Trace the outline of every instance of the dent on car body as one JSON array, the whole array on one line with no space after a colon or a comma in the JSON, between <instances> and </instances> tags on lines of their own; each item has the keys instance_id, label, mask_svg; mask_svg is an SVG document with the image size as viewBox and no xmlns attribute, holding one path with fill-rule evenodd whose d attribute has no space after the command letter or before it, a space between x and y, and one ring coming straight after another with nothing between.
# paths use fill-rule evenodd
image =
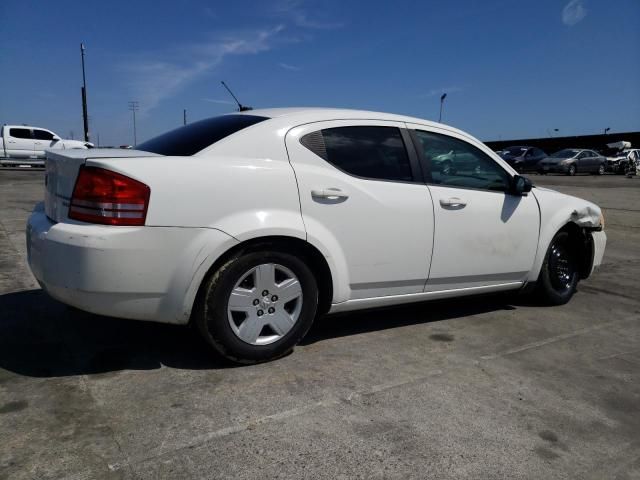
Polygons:
<instances>
[{"instance_id":1,"label":"dent on car body","mask_svg":"<svg viewBox=\"0 0 640 480\"><path fill-rule=\"evenodd\" d=\"M581 209L576 209L572 212L571 216L571 220L579 226L582 227L596 227L600 226L600 211L588 205Z\"/></svg>"}]
</instances>

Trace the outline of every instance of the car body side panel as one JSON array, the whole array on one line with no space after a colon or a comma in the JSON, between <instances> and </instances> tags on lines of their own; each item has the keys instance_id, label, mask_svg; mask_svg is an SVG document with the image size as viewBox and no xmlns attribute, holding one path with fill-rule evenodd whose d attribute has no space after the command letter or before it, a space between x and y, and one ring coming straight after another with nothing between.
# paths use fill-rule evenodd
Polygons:
<instances>
[{"instance_id":1,"label":"car body side panel","mask_svg":"<svg viewBox=\"0 0 640 480\"><path fill-rule=\"evenodd\" d=\"M536 187L532 191L540 205L541 225L537 251L533 267L528 277L529 282L537 281L543 261L551 241L557 232L569 223L572 222L579 226L590 227L597 227L601 210L598 206L588 201L560 193L549 189Z\"/></svg>"},{"instance_id":2,"label":"car body side panel","mask_svg":"<svg viewBox=\"0 0 640 480\"><path fill-rule=\"evenodd\" d=\"M263 235L288 235L305 240L306 235L299 209L298 192L294 174L288 161L265 158L225 157L210 156L206 157L164 157L97 159L87 159L87 165L108 168L143 182L151 188L151 194L146 225L151 226L191 227L214 228L222 230L240 241Z\"/></svg>"}]
</instances>

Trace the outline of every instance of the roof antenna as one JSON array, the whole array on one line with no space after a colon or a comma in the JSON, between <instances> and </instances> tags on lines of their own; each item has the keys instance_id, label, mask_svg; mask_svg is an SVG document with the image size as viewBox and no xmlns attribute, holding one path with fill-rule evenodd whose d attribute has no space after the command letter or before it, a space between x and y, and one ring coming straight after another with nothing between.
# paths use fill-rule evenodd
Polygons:
<instances>
[{"instance_id":1,"label":"roof antenna","mask_svg":"<svg viewBox=\"0 0 640 480\"><path fill-rule=\"evenodd\" d=\"M224 81L221 81L222 84L233 98L237 104L238 106L238 111L242 112L252 110L252 107L242 105L233 93L225 83Z\"/></svg>"}]
</instances>

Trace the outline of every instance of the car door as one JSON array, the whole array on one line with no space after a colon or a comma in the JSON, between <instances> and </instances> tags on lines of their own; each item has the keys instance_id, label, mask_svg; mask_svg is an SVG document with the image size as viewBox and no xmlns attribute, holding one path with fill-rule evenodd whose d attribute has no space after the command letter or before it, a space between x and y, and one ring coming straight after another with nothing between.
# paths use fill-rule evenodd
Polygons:
<instances>
[{"instance_id":1,"label":"car door","mask_svg":"<svg viewBox=\"0 0 640 480\"><path fill-rule=\"evenodd\" d=\"M45 158L45 150L52 147L54 134L49 131L41 129L37 129L33 128L34 145L34 149L35 155L39 158Z\"/></svg>"},{"instance_id":2,"label":"car door","mask_svg":"<svg viewBox=\"0 0 640 480\"><path fill-rule=\"evenodd\" d=\"M402 123L378 121L326 121L296 127L286 134L285 144L298 182L301 210L309 241L325 246L347 280L348 287L334 294L334 303L352 299L422 292L428 273L432 250L433 230L433 207L429 191L418 172L419 167L412 143Z\"/></svg>"},{"instance_id":3,"label":"car door","mask_svg":"<svg viewBox=\"0 0 640 480\"><path fill-rule=\"evenodd\" d=\"M589 172L593 171L593 167L594 161L592 156L589 151L585 150L580 153L577 158L577 168L578 172Z\"/></svg>"},{"instance_id":4,"label":"car door","mask_svg":"<svg viewBox=\"0 0 640 480\"><path fill-rule=\"evenodd\" d=\"M32 137L32 133L30 128L22 127L11 127L5 140L7 141L7 153L10 157L23 158L30 158L34 156L34 141Z\"/></svg>"},{"instance_id":5,"label":"car door","mask_svg":"<svg viewBox=\"0 0 640 480\"><path fill-rule=\"evenodd\" d=\"M604 160L601 155L597 152L593 151L589 151L591 156L590 158L591 160L591 170L592 172L596 172L598 171L600 166L603 162Z\"/></svg>"},{"instance_id":6,"label":"car door","mask_svg":"<svg viewBox=\"0 0 640 480\"><path fill-rule=\"evenodd\" d=\"M416 148L421 159L433 201L435 223L433 253L430 272L425 291L438 291L476 287L486 287L493 289L514 287L525 280L533 265L537 247L540 220L537 202L534 195L518 196L509 193L512 176L491 156L487 147L446 130L411 124L411 128ZM430 157L442 149L453 149L473 158L474 162L466 170L447 175L431 170Z\"/></svg>"},{"instance_id":7,"label":"car door","mask_svg":"<svg viewBox=\"0 0 640 480\"><path fill-rule=\"evenodd\" d=\"M532 171L536 171L538 166L539 162L546 158L546 155L540 148L532 148L532 153L528 163L527 168Z\"/></svg>"}]
</instances>

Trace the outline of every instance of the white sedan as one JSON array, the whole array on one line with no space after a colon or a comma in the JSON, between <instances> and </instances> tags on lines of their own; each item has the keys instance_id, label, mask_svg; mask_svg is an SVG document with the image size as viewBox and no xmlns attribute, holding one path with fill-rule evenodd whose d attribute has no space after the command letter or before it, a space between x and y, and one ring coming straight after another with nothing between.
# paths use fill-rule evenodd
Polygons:
<instances>
[{"instance_id":1,"label":"white sedan","mask_svg":"<svg viewBox=\"0 0 640 480\"><path fill-rule=\"evenodd\" d=\"M89 312L123 318L182 324L193 322L216 351L238 362L257 362L281 356L296 346L320 314L509 290L533 289L543 303L562 304L570 300L580 279L588 277L601 262L606 242L601 209L592 203L533 185L481 142L457 129L420 119L381 113L333 109L266 109L226 115L190 124L145 142L135 150L82 150L47 152L45 202L36 206L27 223L27 239L30 267L43 288L56 299ZM433 167L433 157L445 150L466 157L465 167L448 173Z\"/></svg>"}]
</instances>

